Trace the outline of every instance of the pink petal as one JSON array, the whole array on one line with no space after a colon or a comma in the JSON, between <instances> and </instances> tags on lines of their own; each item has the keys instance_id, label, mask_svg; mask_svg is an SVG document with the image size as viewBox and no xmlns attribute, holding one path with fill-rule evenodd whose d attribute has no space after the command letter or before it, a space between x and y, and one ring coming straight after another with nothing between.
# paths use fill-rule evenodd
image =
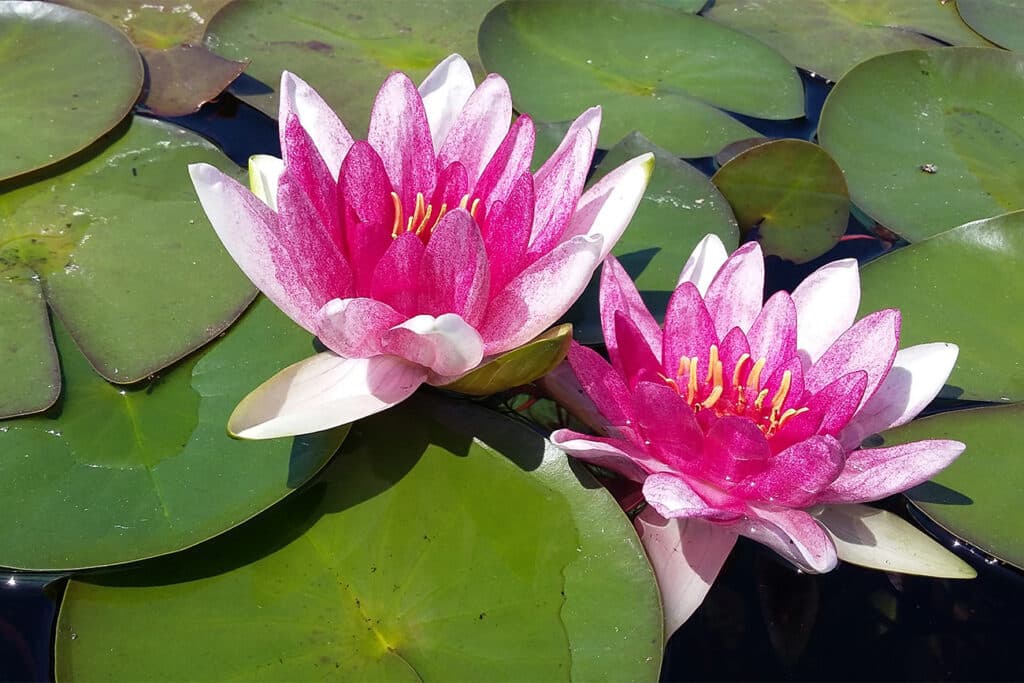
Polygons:
<instances>
[{"instance_id":1,"label":"pink petal","mask_svg":"<svg viewBox=\"0 0 1024 683\"><path fill-rule=\"evenodd\" d=\"M771 449L765 436L750 418L726 415L715 421L705 435L703 456L699 462L703 478L712 480L724 486L733 485L737 482L763 471L769 464Z\"/></svg>"},{"instance_id":2,"label":"pink petal","mask_svg":"<svg viewBox=\"0 0 1024 683\"><path fill-rule=\"evenodd\" d=\"M443 204L446 210L453 209L458 206L467 193L469 185L468 177L465 167L459 162L454 162L445 167L439 174L433 195L429 200L434 211L440 212L440 208Z\"/></svg>"},{"instance_id":3,"label":"pink petal","mask_svg":"<svg viewBox=\"0 0 1024 683\"><path fill-rule=\"evenodd\" d=\"M748 331L761 310L764 294L764 261L760 245L755 242L750 242L738 248L719 270L713 279L704 298L708 310L712 317L719 337L724 337L727 332L734 327L740 327L744 332Z\"/></svg>"},{"instance_id":4,"label":"pink petal","mask_svg":"<svg viewBox=\"0 0 1024 683\"><path fill-rule=\"evenodd\" d=\"M655 472L644 480L643 491L644 499L664 518L696 518L716 520L730 520L736 517L735 511L723 510L709 505L682 477L670 472L659 473Z\"/></svg>"},{"instance_id":5,"label":"pink petal","mask_svg":"<svg viewBox=\"0 0 1024 683\"><path fill-rule=\"evenodd\" d=\"M295 263L282 242L278 222L278 215L259 199L236 181L208 164L194 164L189 166L190 175L203 208L213 227L229 253L249 279L279 308L294 321L311 333L315 333L321 304L308 289L303 271L308 265Z\"/></svg>"},{"instance_id":6,"label":"pink petal","mask_svg":"<svg viewBox=\"0 0 1024 683\"><path fill-rule=\"evenodd\" d=\"M284 136L289 161L286 165L285 173L308 199L316 213L316 217L321 223L320 232L323 238L335 243L338 253L343 253L341 227L336 196L337 186L336 177L332 176L309 136L293 114L284 126Z\"/></svg>"},{"instance_id":7,"label":"pink petal","mask_svg":"<svg viewBox=\"0 0 1024 683\"><path fill-rule=\"evenodd\" d=\"M373 275L371 289L371 297L389 306L403 315L403 318L410 317L417 313L421 264L425 248L421 239L411 232L404 232L392 241L390 245L377 263Z\"/></svg>"},{"instance_id":8,"label":"pink petal","mask_svg":"<svg viewBox=\"0 0 1024 683\"><path fill-rule=\"evenodd\" d=\"M584 392L593 402L608 424L615 426L629 424L633 421L632 406L629 392L620 375L595 351L573 341L571 345L567 358Z\"/></svg>"},{"instance_id":9,"label":"pink petal","mask_svg":"<svg viewBox=\"0 0 1024 683\"><path fill-rule=\"evenodd\" d=\"M498 74L490 74L485 79L471 96L451 127L437 155L438 161L442 167L456 161L460 162L466 167L471 189L508 132L512 114L512 102L507 83Z\"/></svg>"},{"instance_id":10,"label":"pink petal","mask_svg":"<svg viewBox=\"0 0 1024 683\"><path fill-rule=\"evenodd\" d=\"M677 287L684 282L692 282L703 296L707 291L716 274L728 258L728 254L720 238L714 234L708 234L700 241L683 267L677 282Z\"/></svg>"},{"instance_id":11,"label":"pink petal","mask_svg":"<svg viewBox=\"0 0 1024 683\"><path fill-rule=\"evenodd\" d=\"M459 54L452 54L436 66L420 85L418 89L429 125L434 149L439 151L451 127L476 87L471 70L467 62Z\"/></svg>"},{"instance_id":12,"label":"pink petal","mask_svg":"<svg viewBox=\"0 0 1024 683\"><path fill-rule=\"evenodd\" d=\"M325 346L340 355L353 358L363 358L384 353L381 340L388 330L404 321L405 317L383 302L367 298L349 298L329 300L320 311L320 319L316 333Z\"/></svg>"},{"instance_id":13,"label":"pink petal","mask_svg":"<svg viewBox=\"0 0 1024 683\"><path fill-rule=\"evenodd\" d=\"M798 325L798 347L808 363L816 362L832 343L854 323L860 299L860 289L858 265L855 259L844 259L826 264L807 277L791 294L797 309Z\"/></svg>"},{"instance_id":14,"label":"pink petal","mask_svg":"<svg viewBox=\"0 0 1024 683\"><path fill-rule=\"evenodd\" d=\"M770 459L767 470L746 479L731 492L748 499L791 507L805 507L815 501L818 493L832 483L843 469L846 452L835 438L827 436L813 436L788 448Z\"/></svg>"},{"instance_id":15,"label":"pink petal","mask_svg":"<svg viewBox=\"0 0 1024 683\"><path fill-rule=\"evenodd\" d=\"M762 377L770 377L773 372L796 353L797 323L797 315L796 308L787 292L781 291L773 295L765 304L751 326L746 336L749 343L751 357L753 361L763 358L767 361L762 372Z\"/></svg>"},{"instance_id":16,"label":"pink petal","mask_svg":"<svg viewBox=\"0 0 1024 683\"><path fill-rule=\"evenodd\" d=\"M395 72L389 76L379 90L371 115L367 141L379 154L391 184L400 199L405 215L413 215L417 192L429 198L434 189L438 168L429 126L421 97L413 84L405 74Z\"/></svg>"},{"instance_id":17,"label":"pink petal","mask_svg":"<svg viewBox=\"0 0 1024 683\"><path fill-rule=\"evenodd\" d=\"M400 402L415 392L422 382L426 372L423 368L391 356L379 356L363 359L349 359L325 352L303 360L279 372L243 399L229 418L228 429L233 435L247 439L264 439L310 433L352 422L385 409Z\"/></svg>"},{"instance_id":18,"label":"pink petal","mask_svg":"<svg viewBox=\"0 0 1024 683\"><path fill-rule=\"evenodd\" d=\"M834 568L838 560L835 547L828 535L820 525L807 513L799 510L770 510L751 506L751 515L746 521L738 523L732 527L737 532L769 547L805 571L813 573L825 573Z\"/></svg>"},{"instance_id":19,"label":"pink petal","mask_svg":"<svg viewBox=\"0 0 1024 683\"><path fill-rule=\"evenodd\" d=\"M523 262L533 221L534 195L532 174L524 172L512 187L506 199L490 204L485 225L484 242L490 270L490 291L495 292L501 291L523 268Z\"/></svg>"},{"instance_id":20,"label":"pink petal","mask_svg":"<svg viewBox=\"0 0 1024 683\"><path fill-rule=\"evenodd\" d=\"M844 470L828 489L822 492L817 501L823 503L856 503L877 500L906 490L927 480L950 463L966 449L963 443L947 440L926 440L888 447L856 450L849 454Z\"/></svg>"},{"instance_id":21,"label":"pink petal","mask_svg":"<svg viewBox=\"0 0 1024 683\"><path fill-rule=\"evenodd\" d=\"M633 481L642 482L650 472L663 470L666 466L622 439L600 437L582 434L565 428L551 432L550 441L573 457L617 473Z\"/></svg>"},{"instance_id":22,"label":"pink petal","mask_svg":"<svg viewBox=\"0 0 1024 683\"><path fill-rule=\"evenodd\" d=\"M376 264L393 242L392 231L395 218L394 204L390 196L391 185L381 159L369 144L359 141L354 143L343 163L339 175L338 197L343 220L346 252L354 274L357 294L366 295L370 293Z\"/></svg>"},{"instance_id":23,"label":"pink petal","mask_svg":"<svg viewBox=\"0 0 1024 683\"><path fill-rule=\"evenodd\" d=\"M533 227L528 253L535 257L547 253L560 241L575 211L589 171L594 148L589 130L583 128L576 132L569 145L560 148L534 177L536 198Z\"/></svg>"},{"instance_id":24,"label":"pink petal","mask_svg":"<svg viewBox=\"0 0 1024 683\"><path fill-rule=\"evenodd\" d=\"M532 119L524 113L516 119L504 139L495 151L473 188L473 194L481 200L489 213L494 201L506 201L513 189L513 185L519 181L522 175L529 173L535 142L535 129Z\"/></svg>"},{"instance_id":25,"label":"pink petal","mask_svg":"<svg viewBox=\"0 0 1024 683\"><path fill-rule=\"evenodd\" d=\"M645 341L647 346L658 359L662 354L662 331L642 300L635 284L618 261L612 256L607 256L604 261L600 280L599 305L605 343L611 357L615 358L618 347L615 334L615 314L619 311L633 322Z\"/></svg>"},{"instance_id":26,"label":"pink petal","mask_svg":"<svg viewBox=\"0 0 1024 683\"><path fill-rule=\"evenodd\" d=\"M436 316L454 312L471 326L475 326L483 316L488 300L489 276L486 250L477 224L466 210L456 209L445 214L435 227L422 258L419 287L419 311Z\"/></svg>"},{"instance_id":27,"label":"pink petal","mask_svg":"<svg viewBox=\"0 0 1024 683\"><path fill-rule=\"evenodd\" d=\"M853 415L859 405L867 383L867 372L858 371L842 376L817 393L806 399L805 404L807 411L794 416L787 420L771 440L772 449L777 452L806 439L815 434L827 434L831 436L837 436Z\"/></svg>"},{"instance_id":28,"label":"pink petal","mask_svg":"<svg viewBox=\"0 0 1024 683\"><path fill-rule=\"evenodd\" d=\"M602 243L601 238L577 237L557 246L550 252L533 263L492 298L480 329L485 342L485 352L490 355L514 348L534 338L557 320L581 294L597 265Z\"/></svg>"},{"instance_id":29,"label":"pink petal","mask_svg":"<svg viewBox=\"0 0 1024 683\"><path fill-rule=\"evenodd\" d=\"M649 506L633 521L658 582L663 608L665 623L664 637L666 642L679 627L688 620L701 604L736 542L737 535L728 528L694 519L665 519Z\"/></svg>"},{"instance_id":30,"label":"pink petal","mask_svg":"<svg viewBox=\"0 0 1024 683\"><path fill-rule=\"evenodd\" d=\"M614 326L617 347L613 354L609 347L609 354L613 365L626 382L627 386L634 387L639 380L645 378L649 380L656 379L661 376L661 365L659 359L655 356L635 324L621 312L616 312Z\"/></svg>"},{"instance_id":31,"label":"pink petal","mask_svg":"<svg viewBox=\"0 0 1024 683\"><path fill-rule=\"evenodd\" d=\"M707 359L710 347L714 344L718 344L719 338L716 334L713 321L696 287L692 283L686 282L679 286L671 296L666 310L663 340L662 361L665 374L671 378L676 378L681 359L696 357L700 359ZM706 367L699 367L697 372L706 372Z\"/></svg>"},{"instance_id":32,"label":"pink petal","mask_svg":"<svg viewBox=\"0 0 1024 683\"><path fill-rule=\"evenodd\" d=\"M436 317L425 315L418 315L387 331L382 337L382 347L385 352L400 357L429 369L438 375L446 377L456 376L475 368L483 359L483 343L477 331L456 314L447 313Z\"/></svg>"},{"instance_id":33,"label":"pink petal","mask_svg":"<svg viewBox=\"0 0 1024 683\"><path fill-rule=\"evenodd\" d=\"M781 406L781 412L802 407L805 394L804 388L802 360L797 355L792 355L784 362L778 365L770 376L759 384L762 390L768 389L768 397L765 403L769 405L773 398L778 395L785 378L785 374L789 372L789 389ZM756 394L752 392L747 392L748 405L756 400Z\"/></svg>"},{"instance_id":34,"label":"pink petal","mask_svg":"<svg viewBox=\"0 0 1024 683\"><path fill-rule=\"evenodd\" d=\"M719 348L719 358L723 364L723 378L728 378L727 381L731 382L735 369L735 367L739 360L744 354L751 355L750 349L745 334L737 327L733 327L725 336L721 341Z\"/></svg>"},{"instance_id":35,"label":"pink petal","mask_svg":"<svg viewBox=\"0 0 1024 683\"><path fill-rule=\"evenodd\" d=\"M313 88L292 73L285 71L282 75L279 93L279 115L278 120L281 126L281 145L285 163L290 163L286 151L288 147L285 137L285 128L290 116L294 115L311 138L332 176L337 179L342 162L353 142L353 138L338 117Z\"/></svg>"},{"instance_id":36,"label":"pink petal","mask_svg":"<svg viewBox=\"0 0 1024 683\"><path fill-rule=\"evenodd\" d=\"M691 408L675 391L666 385L652 382L641 382L633 392L634 407L633 412L637 417L637 433L642 442L637 444L677 471L682 471L693 467L702 454L704 437Z\"/></svg>"}]
</instances>

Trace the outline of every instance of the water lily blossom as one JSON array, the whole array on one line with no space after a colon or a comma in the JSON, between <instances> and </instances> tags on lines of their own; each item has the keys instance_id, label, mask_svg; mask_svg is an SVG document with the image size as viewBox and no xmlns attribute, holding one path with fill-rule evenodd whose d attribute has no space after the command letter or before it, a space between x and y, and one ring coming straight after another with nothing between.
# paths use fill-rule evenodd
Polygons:
<instances>
[{"instance_id":1,"label":"water lily blossom","mask_svg":"<svg viewBox=\"0 0 1024 683\"><path fill-rule=\"evenodd\" d=\"M600 296L601 318L610 363L593 350L574 344L567 357L580 386L594 405L599 436L558 429L551 439L568 453L636 481L648 506L635 522L662 587L668 635L699 605L739 534L760 541L807 572L829 572L841 558L863 559L865 545L883 548L889 563L903 546L884 547L886 543L905 543L910 524L859 503L876 500L926 481L965 450L960 441L936 440L861 449L864 438L911 420L936 396L954 366L958 350L953 344L931 343L899 349L900 313L885 309L855 320L860 298L857 262L848 259L827 264L808 277L793 293L777 292L763 304L764 260L758 243L746 243L730 256L716 236L703 239L685 266L660 327L644 305L632 281L615 259L609 256L602 270ZM971 571L929 539L928 558L937 552L952 558L943 570L962 577ZM857 537L850 529L871 529Z\"/></svg>"},{"instance_id":2,"label":"water lily blossom","mask_svg":"<svg viewBox=\"0 0 1024 683\"><path fill-rule=\"evenodd\" d=\"M444 386L493 356L525 344L552 325L571 305L624 230L642 196L653 165L650 154L629 161L583 192L600 125L600 108L587 110L574 122L558 148L536 173L529 172L536 134L530 116L522 115L512 123L512 104L506 81L492 73L477 87L466 61L454 54L437 66L418 88L404 74L394 73L384 81L373 106L367 140L356 140L316 92L292 73L281 76L279 121L282 158L254 157L250 163L251 191L208 164L189 167L201 204L229 253L260 290L298 324L319 338L328 350L282 370L238 404L228 430L243 438L268 438L317 431L356 420L403 401L423 383Z\"/></svg>"}]
</instances>

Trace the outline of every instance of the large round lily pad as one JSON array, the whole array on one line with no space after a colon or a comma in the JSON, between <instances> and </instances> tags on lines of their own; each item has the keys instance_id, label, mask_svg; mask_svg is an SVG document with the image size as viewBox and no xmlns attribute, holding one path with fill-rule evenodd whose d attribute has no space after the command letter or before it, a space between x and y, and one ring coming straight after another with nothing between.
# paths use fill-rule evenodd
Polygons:
<instances>
[{"instance_id":1,"label":"large round lily pad","mask_svg":"<svg viewBox=\"0 0 1024 683\"><path fill-rule=\"evenodd\" d=\"M143 83L143 69L138 53L124 34L89 14L49 3L13 0L0 3L0 64L4 65L4 78L0 93L0 180L53 164L84 148L117 125L128 113L138 96Z\"/></svg>"},{"instance_id":2,"label":"large round lily pad","mask_svg":"<svg viewBox=\"0 0 1024 683\"><path fill-rule=\"evenodd\" d=\"M984 46L989 44L960 20L954 3L929 0L717 0L704 16L753 36L776 48L794 64L831 80L837 80L857 63L878 55L909 49L938 47L944 44Z\"/></svg>"},{"instance_id":3,"label":"large round lily pad","mask_svg":"<svg viewBox=\"0 0 1024 683\"><path fill-rule=\"evenodd\" d=\"M311 337L262 298L224 338L157 377L130 387L113 386L96 375L57 320L55 328L65 382L60 402L44 414L0 422L0 496L5 502L7 521L0 533L0 566L38 570L62 570L129 562L186 548L235 526L284 497L320 469L342 441L344 429L292 439L246 442L229 439L224 426L233 407L259 380L312 352Z\"/></svg>"},{"instance_id":4,"label":"large round lily pad","mask_svg":"<svg viewBox=\"0 0 1024 683\"><path fill-rule=\"evenodd\" d=\"M957 8L964 21L979 33L1000 46L1020 52L1024 51L1024 2L1020 0L957 0Z\"/></svg>"},{"instance_id":5,"label":"large round lily pad","mask_svg":"<svg viewBox=\"0 0 1024 683\"><path fill-rule=\"evenodd\" d=\"M189 163L203 161L227 168L231 163L211 144L193 134L166 123L136 118L106 139L92 157L0 195L0 277L14 277L29 271L42 281L47 299L98 372L111 381L122 383L136 382L172 363L211 340L239 316L256 292L231 260L207 222L185 170ZM29 339L46 315L37 305L26 303L36 313L22 315L19 330L5 325L4 336ZM22 391L18 385L4 384L0 394Z\"/></svg>"},{"instance_id":6,"label":"large round lily pad","mask_svg":"<svg viewBox=\"0 0 1024 683\"><path fill-rule=\"evenodd\" d=\"M1024 98L1024 55L991 48L959 48L907 51L874 58L855 67L835 87L824 104L818 138L844 170L852 200L884 226L913 242L973 220L1024 207L1024 119L1020 115L1020 103Z\"/></svg>"},{"instance_id":7,"label":"large round lily pad","mask_svg":"<svg viewBox=\"0 0 1024 683\"><path fill-rule=\"evenodd\" d=\"M657 586L632 526L609 494L528 427L478 407L433 395L416 397L395 408L354 424L344 447L314 486L237 530L198 549L116 574L76 579L69 583L59 619L55 669L57 680L370 680L425 681L517 680L529 681L658 680L662 643Z\"/></svg>"},{"instance_id":8,"label":"large round lily pad","mask_svg":"<svg viewBox=\"0 0 1024 683\"><path fill-rule=\"evenodd\" d=\"M507 0L490 12L479 29L479 49L486 68L501 74L510 82L515 107L545 121L569 120L586 108L599 104L604 108L600 143L606 147L635 129L678 156L709 156L729 142L757 134L722 110L769 119L789 119L803 116L804 94L796 71L779 53L745 35L686 12L654 4L624 0L594 0L583 3L572 0Z\"/></svg>"},{"instance_id":9,"label":"large round lily pad","mask_svg":"<svg viewBox=\"0 0 1024 683\"><path fill-rule=\"evenodd\" d=\"M951 398L994 401L1018 401L1024 399L1024 365L1021 361L1021 351L1024 347L1024 274L1024 210L968 224L889 254L865 266L861 272L862 287L861 314L887 307L899 308L902 313L901 345L940 341L952 342L960 346L959 359L942 395Z\"/></svg>"},{"instance_id":10,"label":"large round lily pad","mask_svg":"<svg viewBox=\"0 0 1024 683\"><path fill-rule=\"evenodd\" d=\"M393 70L407 72L417 83L438 63L454 51L465 57L482 78L475 46L476 31L481 19L497 0L436 0L428 2L357 0L330 3L323 0L237 0L216 15L207 30L206 45L215 52L230 59L252 59L246 73L260 82L236 82L233 92L274 118L278 112L277 90L283 70L291 71L310 83L340 115L351 133L364 138L374 97L385 77Z\"/></svg>"}]
</instances>

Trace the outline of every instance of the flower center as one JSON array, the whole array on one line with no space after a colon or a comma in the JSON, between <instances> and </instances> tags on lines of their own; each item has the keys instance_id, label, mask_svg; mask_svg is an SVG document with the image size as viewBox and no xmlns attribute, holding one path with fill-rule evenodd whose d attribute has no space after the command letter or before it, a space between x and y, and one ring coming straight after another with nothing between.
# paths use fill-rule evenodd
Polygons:
<instances>
[{"instance_id":1,"label":"flower center","mask_svg":"<svg viewBox=\"0 0 1024 683\"><path fill-rule=\"evenodd\" d=\"M394 221L391 237L396 238L403 232L412 232L419 237L431 234L441 219L449 209L447 203L442 203L435 215L433 205L426 202L423 194L418 192L413 213L407 217L404 216L401 201L397 193L391 191L391 196L394 206ZM480 201L479 197L471 201L470 194L465 194L459 203L458 208L465 209L476 219Z\"/></svg>"},{"instance_id":2,"label":"flower center","mask_svg":"<svg viewBox=\"0 0 1024 683\"><path fill-rule=\"evenodd\" d=\"M782 410L791 389L792 372L785 370L776 390L769 400L770 389L761 386L761 376L767 360L762 358L754 362L749 354L745 353L737 361L729 385L725 383L723 364L720 359L717 345L711 345L709 353L708 366L704 374L700 374L699 357L681 358L676 378L662 377L697 412L704 410L713 410L716 416L731 415L750 417L767 437L771 437L792 417L808 411L806 407Z\"/></svg>"}]
</instances>

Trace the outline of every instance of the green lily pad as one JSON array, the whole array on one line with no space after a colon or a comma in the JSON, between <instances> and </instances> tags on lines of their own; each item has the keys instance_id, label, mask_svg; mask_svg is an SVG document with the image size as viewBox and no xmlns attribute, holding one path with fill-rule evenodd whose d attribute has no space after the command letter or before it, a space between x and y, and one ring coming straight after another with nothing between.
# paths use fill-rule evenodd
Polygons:
<instances>
[{"instance_id":1,"label":"green lily pad","mask_svg":"<svg viewBox=\"0 0 1024 683\"><path fill-rule=\"evenodd\" d=\"M964 21L974 30L989 40L1005 48L1024 52L1024 3L1020 0L957 0L957 8Z\"/></svg>"},{"instance_id":2,"label":"green lily pad","mask_svg":"<svg viewBox=\"0 0 1024 683\"><path fill-rule=\"evenodd\" d=\"M1024 478L1024 460L1020 456L1020 444L1024 438L1024 405L1012 405L953 411L918 420L884 434L886 444L934 438L959 440L967 444L967 451L930 481L907 492L911 501L929 517L955 535L990 554L1024 569L1024 501L1021 496L1021 482Z\"/></svg>"},{"instance_id":3,"label":"green lily pad","mask_svg":"<svg viewBox=\"0 0 1024 683\"><path fill-rule=\"evenodd\" d=\"M791 119L803 116L803 88L795 69L774 50L740 33L694 15L658 5L620 0L594 0L584 3L571 0L507 0L490 12L479 29L479 50L485 66L508 79L516 108L544 121L570 120L587 108L599 104L604 108L600 145L605 146L635 130L679 156L709 156L731 141L758 134L722 110L769 119Z\"/></svg>"},{"instance_id":4,"label":"green lily pad","mask_svg":"<svg viewBox=\"0 0 1024 683\"><path fill-rule=\"evenodd\" d=\"M0 416L15 416L39 412L53 405L60 393L60 369L52 337L44 298L38 280L31 277L31 273L24 272L19 275L0 276L0 317L4 322L0 329L0 374L9 390L0 392Z\"/></svg>"},{"instance_id":5,"label":"green lily pad","mask_svg":"<svg viewBox=\"0 0 1024 683\"><path fill-rule=\"evenodd\" d=\"M823 108L819 131L820 142L844 170L852 201L884 226L913 242L967 222L1024 207L1024 120L1020 115L1020 102L1024 97L1024 84L1019 75L1024 68L1024 55L991 48L961 48L901 52L871 59L855 67L834 87Z\"/></svg>"},{"instance_id":6,"label":"green lily pad","mask_svg":"<svg viewBox=\"0 0 1024 683\"><path fill-rule=\"evenodd\" d=\"M238 441L229 438L224 427L231 411L257 380L312 352L311 338L267 301L262 300L222 339L159 376L130 387L111 385L96 375L57 320L54 329L65 381L61 401L42 415L0 421L0 495L7 505L8 521L0 535L0 566L36 570L65 570L129 562L187 548L235 526L284 497L318 471L341 443L344 429L290 440Z\"/></svg>"},{"instance_id":7,"label":"green lily pad","mask_svg":"<svg viewBox=\"0 0 1024 683\"><path fill-rule=\"evenodd\" d=\"M653 313L660 319L683 266L694 248L707 233L717 234L731 251L738 243L738 227L728 202L702 172L652 143L638 133L633 133L622 140L609 151L595 171L591 184L629 159L650 151L655 155L655 168L645 193L630 224L612 251L633 278ZM602 337L598 305L597 277L565 317L574 323L575 338L582 343L601 343Z\"/></svg>"},{"instance_id":8,"label":"green lily pad","mask_svg":"<svg viewBox=\"0 0 1024 683\"><path fill-rule=\"evenodd\" d=\"M49 3L14 0L0 3L0 62L6 66L3 86L0 90L0 143L0 181L53 164L83 149L116 126L130 111L140 92L143 82L143 68L137 51L122 33L89 14Z\"/></svg>"},{"instance_id":9,"label":"green lily pad","mask_svg":"<svg viewBox=\"0 0 1024 683\"><path fill-rule=\"evenodd\" d=\"M563 324L549 330L533 340L517 348L500 355L452 383L444 386L445 389L469 395L486 396L527 384L536 380L548 373L563 360L568 352L572 338L572 325Z\"/></svg>"},{"instance_id":10,"label":"green lily pad","mask_svg":"<svg viewBox=\"0 0 1024 683\"><path fill-rule=\"evenodd\" d=\"M376 0L348 0L344 3L319 0L237 0L216 15L208 27L205 43L211 50L230 59L252 59L246 72L267 87L254 88L238 84L232 92L274 118L279 113L277 92L282 70L291 71L312 85L335 110L355 137L365 137L372 104L379 86L391 71L403 71L418 83L434 66L455 51L467 59L479 78L484 74L476 54L475 40L477 26L496 0L439 0L428 2L380 2Z\"/></svg>"},{"instance_id":11,"label":"green lily pad","mask_svg":"<svg viewBox=\"0 0 1024 683\"><path fill-rule=\"evenodd\" d=\"M849 197L842 171L832 158L820 146L801 140L784 139L765 143L742 152L723 165L712 177L712 181L729 201L744 236L755 231L765 253L802 263L822 255L834 246L844 234L849 218Z\"/></svg>"},{"instance_id":12,"label":"green lily pad","mask_svg":"<svg viewBox=\"0 0 1024 683\"><path fill-rule=\"evenodd\" d=\"M889 254L865 266L861 271L862 292L861 315L883 308L894 307L902 311L901 346L934 341L952 342L960 346L958 362L941 395L945 397L989 401L1018 401L1024 399L1024 367L1019 360L1024 344L1024 290L1021 267L1024 262L1024 210L968 224Z\"/></svg>"},{"instance_id":13,"label":"green lily pad","mask_svg":"<svg viewBox=\"0 0 1024 683\"><path fill-rule=\"evenodd\" d=\"M990 44L961 21L953 2L939 2L934 0L755 0L717 0L705 16L717 22L748 34L774 47L795 65L834 81L858 63L872 57L902 50L938 47L944 44L982 46Z\"/></svg>"},{"instance_id":14,"label":"green lily pad","mask_svg":"<svg viewBox=\"0 0 1024 683\"><path fill-rule=\"evenodd\" d=\"M354 424L342 450L312 487L222 538L188 552L116 574L71 580L58 619L55 672L57 680L334 680L459 681L484 680L658 680L662 630L657 586L632 526L609 494L528 427L476 406L432 395L413 398L397 407Z\"/></svg>"},{"instance_id":15,"label":"green lily pad","mask_svg":"<svg viewBox=\"0 0 1024 683\"><path fill-rule=\"evenodd\" d=\"M106 139L92 157L60 173L49 174L0 195L0 277L30 269L43 282L46 298L98 372L111 381L132 384L167 366L216 337L238 317L255 295L255 289L236 267L209 226L185 170L188 163L204 161L226 168L230 162L211 144L196 135L166 123L136 118ZM24 314L26 334L40 325L37 318ZM0 393L22 391L17 385L6 385Z\"/></svg>"}]
</instances>

